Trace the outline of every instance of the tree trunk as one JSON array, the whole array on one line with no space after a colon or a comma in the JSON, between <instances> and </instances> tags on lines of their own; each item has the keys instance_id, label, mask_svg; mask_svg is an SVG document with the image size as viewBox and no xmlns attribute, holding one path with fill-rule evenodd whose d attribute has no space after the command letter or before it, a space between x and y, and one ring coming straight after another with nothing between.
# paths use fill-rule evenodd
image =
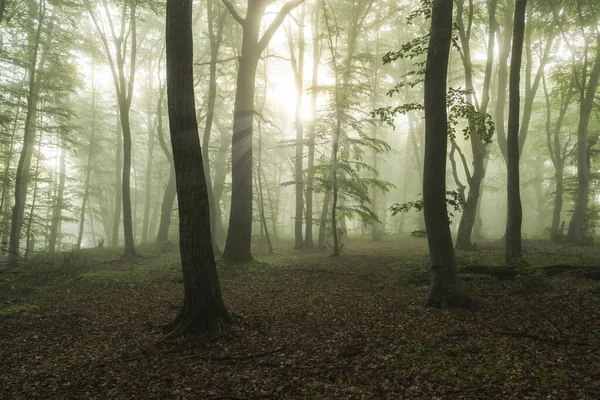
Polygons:
<instances>
[{"instance_id":1,"label":"tree trunk","mask_svg":"<svg viewBox=\"0 0 600 400\"><path fill-rule=\"evenodd\" d=\"M298 55L296 58L292 34L288 31L288 43L292 67L294 73L296 94L295 117L296 142L295 147L295 162L294 166L295 194L294 236L295 240L295 249L300 249L304 247L303 231L304 193L303 170L304 141L303 136L302 108L305 42L304 28L305 12L305 4L300 8L300 14L297 21L298 27Z\"/></svg>"},{"instance_id":2,"label":"tree trunk","mask_svg":"<svg viewBox=\"0 0 600 400\"><path fill-rule=\"evenodd\" d=\"M167 0L166 34L168 107L178 200L179 216L180 248L184 285L184 305L178 316L164 328L168 338L174 338L191 331L212 333L219 332L230 319L223 302L214 257L210 229L198 229L210 226L210 212L195 110L193 84L192 0Z\"/></svg>"},{"instance_id":3,"label":"tree trunk","mask_svg":"<svg viewBox=\"0 0 600 400\"><path fill-rule=\"evenodd\" d=\"M152 188L152 170L154 146L154 132L148 130L148 151L146 163L145 180L145 193L144 210L142 230L142 243L148 243L149 232L150 216L151 208Z\"/></svg>"},{"instance_id":4,"label":"tree trunk","mask_svg":"<svg viewBox=\"0 0 600 400\"><path fill-rule=\"evenodd\" d=\"M35 245L35 239L31 233L34 218L39 185L38 184L38 180L41 158L42 133L40 132L38 145L37 150L37 155L36 164L34 172L34 177L36 178L34 184L34 189L32 195L32 200L26 231L26 238L25 253L24 258L27 259L29 254L33 252Z\"/></svg>"},{"instance_id":5,"label":"tree trunk","mask_svg":"<svg viewBox=\"0 0 600 400\"><path fill-rule=\"evenodd\" d=\"M476 220L482 186L485 175L485 160L487 153L487 145L483 141L481 134L485 133L486 125L470 119L469 123L471 130L470 141L473 158L473 169L471 174L467 171L469 191L466 201L466 206L462 213L457 234L456 249L467 250L473 249L473 245L471 241L473 229ZM490 97L489 95L494 53L494 44L496 28L495 16L497 0L488 1L489 28L487 58L484 80L482 101L481 105L476 104L473 93L467 96L468 103L473 105L481 115L486 115ZM470 46L470 37L473 9L472 3L469 7L469 26L465 29L462 16L463 1L460 1L458 9L459 19L458 17L459 34L463 51L463 64L465 71L466 90L474 92L473 75Z\"/></svg>"},{"instance_id":6,"label":"tree trunk","mask_svg":"<svg viewBox=\"0 0 600 400\"><path fill-rule=\"evenodd\" d=\"M225 183L230 167L227 161L230 147L230 137L224 133L224 131L220 129L220 145L215 160L215 171L213 187L213 192L215 211L215 233L212 235L220 240L224 240L226 232L223 223L221 201L225 187Z\"/></svg>"},{"instance_id":7,"label":"tree trunk","mask_svg":"<svg viewBox=\"0 0 600 400\"><path fill-rule=\"evenodd\" d=\"M60 235L59 228L61 224L62 213L64 198L63 200L66 179L65 150L64 145L61 144L60 148L59 165L59 180L57 193L52 213L51 226L49 236L49 251L53 252L56 251L58 235Z\"/></svg>"},{"instance_id":8,"label":"tree trunk","mask_svg":"<svg viewBox=\"0 0 600 400\"><path fill-rule=\"evenodd\" d=\"M505 128L505 114L506 96L508 85L508 61L510 54L510 43L512 38L513 32L512 28L513 22L512 14L510 10L514 8L512 0L506 0L506 11L507 19L503 33L498 29L497 41L500 43L499 54L499 64L497 89L498 89L495 107L495 126L497 141L505 162L507 162L507 138Z\"/></svg>"},{"instance_id":9,"label":"tree trunk","mask_svg":"<svg viewBox=\"0 0 600 400\"><path fill-rule=\"evenodd\" d=\"M596 56L592 70L590 74L587 89L584 82L580 84L580 104L577 143L577 167L578 187L576 195L575 206L570 222L567 236L569 240L576 242L583 242L586 238L586 233L584 229L586 212L588 208L590 184L590 169L588 139L589 133L589 124L596 94L598 89L600 77L600 37L599 35L596 51ZM584 70L588 67L585 64Z\"/></svg>"},{"instance_id":10,"label":"tree trunk","mask_svg":"<svg viewBox=\"0 0 600 400\"><path fill-rule=\"evenodd\" d=\"M216 34L214 27L213 4L213 0L207 1L207 10L208 32L210 44L210 51L209 78L206 119L204 129L202 148L204 164L204 168L206 175L207 186L211 216L210 226L212 237L212 241L215 254L221 254L216 238L216 220L215 201L211 176L209 151L210 139L213 122L217 91L217 64L219 52L223 36L222 35L226 14L222 13L217 20L217 25Z\"/></svg>"},{"instance_id":11,"label":"tree trunk","mask_svg":"<svg viewBox=\"0 0 600 400\"><path fill-rule=\"evenodd\" d=\"M327 189L324 196L319 227L319 231L318 242L319 249L324 250L327 248L326 242L327 220L329 208L331 193L331 189Z\"/></svg>"},{"instance_id":12,"label":"tree trunk","mask_svg":"<svg viewBox=\"0 0 600 400\"><path fill-rule=\"evenodd\" d=\"M424 213L431 265L432 282L426 305L436 307L464 306L469 300L464 292L457 272L446 204L447 115L446 98L449 51L452 34L452 14L453 2L445 0L434 0L431 19L430 39L426 63L425 86L425 121L426 125L424 166L423 197Z\"/></svg>"},{"instance_id":13,"label":"tree trunk","mask_svg":"<svg viewBox=\"0 0 600 400\"><path fill-rule=\"evenodd\" d=\"M247 21L244 27L244 35L242 45L242 53L239 64L234 111L234 118L232 142L232 180L231 203L228 232L223 253L223 259L239 262L249 261L253 259L251 252L252 215L252 143L254 108L254 96L257 64L260 54L256 54L255 48L258 35L258 26L262 17L262 11L259 16L253 15L259 21L255 24L248 23L251 14L247 16ZM248 13L253 8L249 8Z\"/></svg>"},{"instance_id":14,"label":"tree trunk","mask_svg":"<svg viewBox=\"0 0 600 400\"><path fill-rule=\"evenodd\" d=\"M527 0L516 0L515 6L513 44L511 58L509 92L509 110L507 142L507 216L505 258L507 265L511 266L522 257L521 229L522 221L522 212L520 192L519 161L519 124L520 102L520 75L525 25L525 16Z\"/></svg>"},{"instance_id":15,"label":"tree trunk","mask_svg":"<svg viewBox=\"0 0 600 400\"><path fill-rule=\"evenodd\" d=\"M157 237L157 244L166 244L168 241L168 236L171 219L176 193L176 180L174 167L171 165L170 169L169 180L166 188L164 192L162 201L160 222Z\"/></svg>"},{"instance_id":16,"label":"tree trunk","mask_svg":"<svg viewBox=\"0 0 600 400\"><path fill-rule=\"evenodd\" d=\"M111 247L119 247L119 235L121 220L122 198L122 167L123 169L122 158L123 145L120 111L117 107L116 145L115 172L115 198L112 228L112 236Z\"/></svg>"},{"instance_id":17,"label":"tree trunk","mask_svg":"<svg viewBox=\"0 0 600 400\"><path fill-rule=\"evenodd\" d=\"M136 253L134 244L131 199L131 184L130 180L131 176L132 158L132 144L130 120L129 112L131 106L120 101L121 124L123 135L123 164L122 187L123 226L124 236L124 243L125 247L124 252L124 257L135 257Z\"/></svg>"},{"instance_id":18,"label":"tree trunk","mask_svg":"<svg viewBox=\"0 0 600 400\"><path fill-rule=\"evenodd\" d=\"M320 6L317 0L312 20L312 34L313 40L312 44L313 50L313 61L311 91L311 101L310 105L312 114L312 119L310 124L308 137L307 174L306 203L306 213L304 248L310 248L314 247L313 232L313 211L314 181L315 146L316 136L316 132L317 110L316 105L317 101L318 75L320 62L321 48L320 44L319 27L320 18L319 15Z\"/></svg>"},{"instance_id":19,"label":"tree trunk","mask_svg":"<svg viewBox=\"0 0 600 400\"><path fill-rule=\"evenodd\" d=\"M20 241L26 202L28 185L31 177L30 172L33 150L36 133L36 122L39 97L40 84L38 76L38 71L42 69L45 57L45 51L40 58L40 39L43 26L45 22L46 10L46 2L42 0L39 5L38 15L36 16L38 21L36 31L32 33L29 39L29 43L33 49L29 66L28 77L27 111L24 124L24 133L22 146L16 173L15 182L15 200L12 211L10 237L9 241L8 258L8 263L15 263L18 261L20 252Z\"/></svg>"},{"instance_id":20,"label":"tree trunk","mask_svg":"<svg viewBox=\"0 0 600 400\"><path fill-rule=\"evenodd\" d=\"M256 0L248 3L246 17L242 19L228 0L222 0L236 21L242 25L243 31L241 53L239 61L235 101L232 142L232 183L231 206L228 234L222 258L237 262L243 262L252 260L251 249L252 225L252 139L254 112L254 96L257 64L262 53L289 12L305 0L291 0L283 6L273 21L265 31L263 35L259 40L259 33L266 6L270 1Z\"/></svg>"}]
</instances>

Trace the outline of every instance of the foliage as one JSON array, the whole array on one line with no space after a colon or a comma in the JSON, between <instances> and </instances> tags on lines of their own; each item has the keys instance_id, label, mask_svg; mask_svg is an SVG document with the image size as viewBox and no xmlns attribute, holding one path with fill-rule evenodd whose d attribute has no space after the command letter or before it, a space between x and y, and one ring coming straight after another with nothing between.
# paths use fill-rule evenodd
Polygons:
<instances>
[{"instance_id":1,"label":"foliage","mask_svg":"<svg viewBox=\"0 0 600 400\"><path fill-rule=\"evenodd\" d=\"M467 205L465 200L458 191L446 191L446 205L451 209L448 213L449 219L448 224L452 222L451 218L454 218L454 212L463 212ZM401 213L408 213L412 211L421 212L423 209L423 202L422 198L417 200L411 201L400 204L397 203L392 205L388 210L394 215ZM411 233L412 237L418 238L426 236L425 231L418 230Z\"/></svg>"}]
</instances>

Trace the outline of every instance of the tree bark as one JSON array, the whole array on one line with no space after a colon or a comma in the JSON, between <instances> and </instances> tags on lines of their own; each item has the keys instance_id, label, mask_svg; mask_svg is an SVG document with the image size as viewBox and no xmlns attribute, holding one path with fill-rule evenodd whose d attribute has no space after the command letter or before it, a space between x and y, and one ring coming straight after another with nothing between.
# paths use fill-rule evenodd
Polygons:
<instances>
[{"instance_id":1,"label":"tree bark","mask_svg":"<svg viewBox=\"0 0 600 400\"><path fill-rule=\"evenodd\" d=\"M472 174L465 168L469 190L466 200L466 206L462 213L457 234L456 249L467 250L473 249L472 238L473 228L476 220L482 184L485 174L485 160L487 153L487 145L480 136L486 129L485 124L480 124L476 121L470 120L469 124L471 129L470 141L473 158L473 167ZM494 53L494 48L496 27L495 16L497 0L489 0L488 5L488 14L489 28L487 58L484 79L482 101L481 105L477 104L473 94L468 95L467 101L475 107L480 114L486 115L490 97L489 95ZM463 0L458 3L458 20L459 34L463 51L463 64L465 71L466 90L474 92L473 75L470 46L470 37L473 9L472 3L469 8L469 21L466 29L462 17Z\"/></svg>"},{"instance_id":2,"label":"tree bark","mask_svg":"<svg viewBox=\"0 0 600 400\"><path fill-rule=\"evenodd\" d=\"M234 116L232 142L232 183L231 206L228 231L223 258L235 262L245 262L253 259L251 252L252 222L252 139L254 112L254 99L257 64L262 53L289 12L305 0L293 0L285 4L259 40L259 33L261 23L268 1L264 0L249 1L245 19L239 16L229 1L224 0L224 3L234 18L242 25L243 33L241 51L239 61L234 109Z\"/></svg>"},{"instance_id":3,"label":"tree bark","mask_svg":"<svg viewBox=\"0 0 600 400\"><path fill-rule=\"evenodd\" d=\"M313 232L313 211L314 181L315 146L316 136L316 131L317 111L316 106L317 100L318 76L321 51L319 31L320 13L319 15L320 5L317 0L312 20L312 30L313 39L312 43L313 49L313 61L311 91L311 101L310 105L312 114L312 119L310 124L308 137L307 174L305 230L304 247L309 248L314 247Z\"/></svg>"},{"instance_id":4,"label":"tree bark","mask_svg":"<svg viewBox=\"0 0 600 400\"><path fill-rule=\"evenodd\" d=\"M295 79L296 98L295 113L295 126L296 134L295 157L294 173L295 181L295 206L294 227L295 249L300 249L304 247L303 232L304 192L303 171L304 141L303 136L302 108L305 42L304 28L305 14L305 5L302 5L298 19L298 57L295 53L293 38L290 32L288 35L288 43L290 51L291 61Z\"/></svg>"},{"instance_id":5,"label":"tree bark","mask_svg":"<svg viewBox=\"0 0 600 400\"><path fill-rule=\"evenodd\" d=\"M446 204L447 115L446 102L448 63L452 31L452 16L453 2L445 0L434 0L432 9L430 38L427 56L425 80L425 120L426 128L425 143L423 197L424 213L431 265L432 282L426 305L436 307L449 307L462 306L468 303L468 298L464 292L457 272Z\"/></svg>"},{"instance_id":6,"label":"tree bark","mask_svg":"<svg viewBox=\"0 0 600 400\"><path fill-rule=\"evenodd\" d=\"M141 239L143 243L147 243L149 235L150 216L151 208L152 188L152 174L153 156L155 140L154 139L154 133L149 128L148 133L148 152L146 161L145 182L145 189L144 210L142 230L142 237Z\"/></svg>"},{"instance_id":7,"label":"tree bark","mask_svg":"<svg viewBox=\"0 0 600 400\"><path fill-rule=\"evenodd\" d=\"M516 0L514 18L514 28L510 72L509 95L509 111L507 141L507 216L505 258L507 265L511 266L522 257L521 229L522 221L522 212L520 192L519 161L519 124L520 102L520 74L525 27L525 17L527 0Z\"/></svg>"},{"instance_id":8,"label":"tree bark","mask_svg":"<svg viewBox=\"0 0 600 400\"><path fill-rule=\"evenodd\" d=\"M36 122L39 97L40 83L37 71L41 70L44 63L44 53L40 58L40 40L42 31L46 18L46 2L42 0L39 4L38 14L34 16L38 20L36 31L32 33L29 38L29 42L32 48L31 60L29 65L28 78L27 111L25 121L23 141L15 178L15 201L13 207L11 219L11 226L8 253L8 261L10 264L18 262L20 251L20 242L26 202L28 185L31 177L30 173L33 150L36 133Z\"/></svg>"},{"instance_id":9,"label":"tree bark","mask_svg":"<svg viewBox=\"0 0 600 400\"><path fill-rule=\"evenodd\" d=\"M57 192L54 207L53 207L51 224L49 236L49 251L53 252L56 251L57 243L60 234L59 228L61 225L62 212L64 200L64 192L66 180L66 168L65 161L66 151L63 144L60 145L59 166L59 180Z\"/></svg>"},{"instance_id":10,"label":"tree bark","mask_svg":"<svg viewBox=\"0 0 600 400\"><path fill-rule=\"evenodd\" d=\"M119 247L119 235L121 223L122 199L122 174L123 164L122 160L123 144L122 131L120 113L119 107L117 107L116 134L116 145L115 168L115 188L114 209L112 227L112 234L111 247Z\"/></svg>"},{"instance_id":11,"label":"tree bark","mask_svg":"<svg viewBox=\"0 0 600 400\"><path fill-rule=\"evenodd\" d=\"M586 233L584 228L585 222L585 217L588 209L590 185L590 170L588 138L589 134L589 124L596 94L598 89L600 77L600 35L598 35L596 50L596 55L586 88L585 78L580 84L579 117L577 143L577 170L578 186L576 195L575 206L569 225L567 238L574 242L583 242L586 238ZM584 71L588 67L587 63L584 64Z\"/></svg>"},{"instance_id":12,"label":"tree bark","mask_svg":"<svg viewBox=\"0 0 600 400\"><path fill-rule=\"evenodd\" d=\"M202 146L205 174L206 172L207 187L211 212L211 218L210 225L211 229L213 246L215 254L221 254L217 241L216 230L216 220L215 201L211 176L210 160L209 153L210 138L212 130L217 91L217 66L219 51L223 37L222 35L226 13L220 15L217 21L216 33L214 27L213 0L207 0L207 19L210 48L209 79L206 119L204 129Z\"/></svg>"},{"instance_id":13,"label":"tree bark","mask_svg":"<svg viewBox=\"0 0 600 400\"><path fill-rule=\"evenodd\" d=\"M230 318L223 302L214 257L210 229L210 211L195 110L194 97L192 23L192 0L167 0L166 34L168 107L178 200L180 221L180 248L184 285L184 305L179 315L164 328L168 338L178 337L190 331L215 333L221 331Z\"/></svg>"},{"instance_id":14,"label":"tree bark","mask_svg":"<svg viewBox=\"0 0 600 400\"><path fill-rule=\"evenodd\" d=\"M327 189L324 196L319 227L319 231L318 242L319 249L324 250L327 248L326 241L327 220L329 208L331 193L331 189Z\"/></svg>"}]
</instances>

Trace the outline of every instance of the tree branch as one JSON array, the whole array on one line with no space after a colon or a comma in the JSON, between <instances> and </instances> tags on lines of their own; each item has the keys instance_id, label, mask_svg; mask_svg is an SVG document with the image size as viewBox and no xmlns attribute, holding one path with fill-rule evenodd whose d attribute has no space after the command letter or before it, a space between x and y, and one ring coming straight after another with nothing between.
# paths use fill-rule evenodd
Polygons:
<instances>
[{"instance_id":1,"label":"tree branch","mask_svg":"<svg viewBox=\"0 0 600 400\"><path fill-rule=\"evenodd\" d=\"M245 22L245 19L240 16L237 12L232 4L227 0L222 0L223 3L229 12L232 16L240 25L244 26Z\"/></svg>"},{"instance_id":2,"label":"tree branch","mask_svg":"<svg viewBox=\"0 0 600 400\"><path fill-rule=\"evenodd\" d=\"M263 36L258 43L258 47L260 54L264 50L270 41L274 34L280 26L284 20L288 13L297 7L306 0L291 0L283 5L279 12L273 21L270 25L265 32Z\"/></svg>"}]
</instances>

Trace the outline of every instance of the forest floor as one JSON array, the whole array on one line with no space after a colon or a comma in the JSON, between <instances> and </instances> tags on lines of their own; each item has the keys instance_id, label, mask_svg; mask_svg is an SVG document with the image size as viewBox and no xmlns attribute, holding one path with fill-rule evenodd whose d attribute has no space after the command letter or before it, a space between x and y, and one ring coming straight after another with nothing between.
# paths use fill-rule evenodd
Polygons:
<instances>
[{"instance_id":1,"label":"forest floor","mask_svg":"<svg viewBox=\"0 0 600 400\"><path fill-rule=\"evenodd\" d=\"M426 309L422 305L429 285L428 258L424 239L408 239L402 242L389 238L382 242L348 240L341 258L316 250L295 251L283 244L274 255L260 255L255 262L237 266L218 263L225 302L236 320L220 337L189 336L172 341L162 341L160 326L175 316L183 298L180 269L176 253L123 262L115 252L92 250L38 258L17 271L0 267L0 399L297 399L587 399L598 399L600 384L600 270L600 247L575 247L540 241L526 241L524 250L530 266L517 276L502 268L503 251L500 242L481 242L477 252L459 252L458 258L465 289L475 299L472 308L457 310Z\"/></svg>"}]
</instances>

